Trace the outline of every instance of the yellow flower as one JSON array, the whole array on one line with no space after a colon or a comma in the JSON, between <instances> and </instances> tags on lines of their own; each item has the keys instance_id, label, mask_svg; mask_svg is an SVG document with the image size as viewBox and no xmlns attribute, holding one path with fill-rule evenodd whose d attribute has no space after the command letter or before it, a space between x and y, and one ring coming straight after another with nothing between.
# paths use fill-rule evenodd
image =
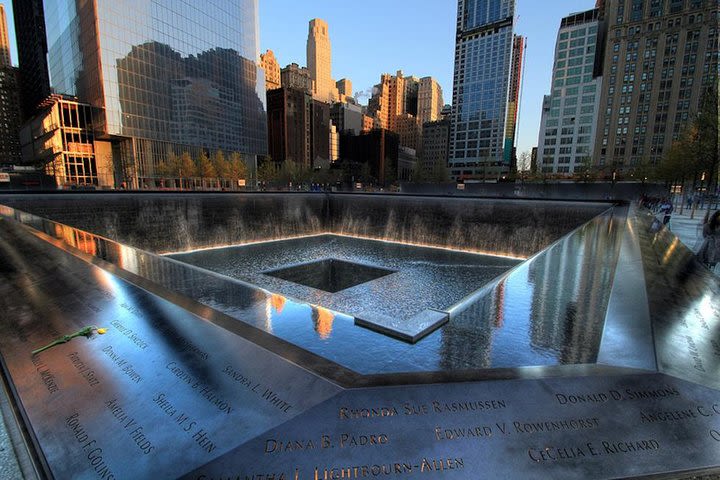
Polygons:
<instances>
[{"instance_id":1,"label":"yellow flower","mask_svg":"<svg viewBox=\"0 0 720 480\"><path fill-rule=\"evenodd\" d=\"M98 334L105 334L107 331L107 329L105 328L98 328L97 331Z\"/></svg>"}]
</instances>

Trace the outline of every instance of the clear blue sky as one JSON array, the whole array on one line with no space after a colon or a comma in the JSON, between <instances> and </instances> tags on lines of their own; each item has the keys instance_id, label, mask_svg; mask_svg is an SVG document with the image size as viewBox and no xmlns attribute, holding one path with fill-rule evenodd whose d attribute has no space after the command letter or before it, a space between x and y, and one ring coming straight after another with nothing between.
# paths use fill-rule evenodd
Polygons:
<instances>
[{"instance_id":1,"label":"clear blue sky","mask_svg":"<svg viewBox=\"0 0 720 480\"><path fill-rule=\"evenodd\" d=\"M445 103L451 103L455 27L457 4L456 0L364 0L357 2L330 0L258 0L260 7L260 50L272 49L282 67L293 62L306 65L306 43L309 20L317 17L328 21L332 50L332 74L335 79L350 78L355 92L369 91L383 73L394 73L401 68L405 75L432 76L438 80L443 89ZM571 13L593 8L596 0L517 0L515 33L528 37L518 139L518 153L536 147L543 95L549 93L553 56L556 37L561 18ZM13 62L17 64L11 2L5 1L11 40ZM364 104L368 98L360 98Z\"/></svg>"}]
</instances>

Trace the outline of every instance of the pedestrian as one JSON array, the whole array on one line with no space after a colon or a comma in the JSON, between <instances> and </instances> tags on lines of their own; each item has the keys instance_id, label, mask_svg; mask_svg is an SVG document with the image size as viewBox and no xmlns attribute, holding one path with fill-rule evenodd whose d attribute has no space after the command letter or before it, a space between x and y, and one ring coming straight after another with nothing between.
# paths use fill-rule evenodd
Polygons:
<instances>
[{"instance_id":1,"label":"pedestrian","mask_svg":"<svg viewBox=\"0 0 720 480\"><path fill-rule=\"evenodd\" d=\"M698 258L703 264L707 265L710 269L714 269L716 265L720 260L720 210L718 210L710 217L703 227L703 236L704 240L698 252Z\"/></svg>"},{"instance_id":2,"label":"pedestrian","mask_svg":"<svg viewBox=\"0 0 720 480\"><path fill-rule=\"evenodd\" d=\"M671 216L673 209L672 203L666 198L662 201L659 212L663 214L663 224L666 225L670 222Z\"/></svg>"}]
</instances>

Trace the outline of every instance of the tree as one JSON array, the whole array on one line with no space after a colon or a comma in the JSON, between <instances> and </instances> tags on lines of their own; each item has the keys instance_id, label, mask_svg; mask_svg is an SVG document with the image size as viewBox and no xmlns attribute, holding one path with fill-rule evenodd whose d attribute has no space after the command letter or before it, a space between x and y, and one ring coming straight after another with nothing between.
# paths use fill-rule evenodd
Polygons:
<instances>
[{"instance_id":1,"label":"tree","mask_svg":"<svg viewBox=\"0 0 720 480\"><path fill-rule=\"evenodd\" d=\"M430 181L434 183L447 183L451 181L450 175L447 167L444 162L436 162L430 174Z\"/></svg>"},{"instance_id":2,"label":"tree","mask_svg":"<svg viewBox=\"0 0 720 480\"><path fill-rule=\"evenodd\" d=\"M388 187L393 184L397 181L397 165L393 165L393 163L390 159L386 159L384 167L384 186Z\"/></svg>"},{"instance_id":3,"label":"tree","mask_svg":"<svg viewBox=\"0 0 720 480\"><path fill-rule=\"evenodd\" d=\"M277 178L277 167L274 161L268 157L263 161L258 168L258 180L264 183L270 183L274 182Z\"/></svg>"},{"instance_id":4,"label":"tree","mask_svg":"<svg viewBox=\"0 0 720 480\"><path fill-rule=\"evenodd\" d=\"M240 153L236 152L232 152L228 164L228 171L229 179L233 181L234 186L238 186L238 180L247 178L247 167Z\"/></svg>"},{"instance_id":5,"label":"tree","mask_svg":"<svg viewBox=\"0 0 720 480\"><path fill-rule=\"evenodd\" d=\"M184 179L190 179L196 175L196 167L195 163L192 158L188 152L183 152L179 160L178 171L178 176L181 180L181 186Z\"/></svg>"},{"instance_id":6,"label":"tree","mask_svg":"<svg viewBox=\"0 0 720 480\"><path fill-rule=\"evenodd\" d=\"M224 153L219 148L214 154L212 159L212 163L215 169L216 175L219 178L223 181L230 180L230 167L229 163L226 159Z\"/></svg>"},{"instance_id":7,"label":"tree","mask_svg":"<svg viewBox=\"0 0 720 480\"><path fill-rule=\"evenodd\" d=\"M206 180L209 179L216 178L217 176L216 171L212 163L204 151L201 151L200 155L197 160L197 176L201 178L203 190L206 186Z\"/></svg>"}]
</instances>

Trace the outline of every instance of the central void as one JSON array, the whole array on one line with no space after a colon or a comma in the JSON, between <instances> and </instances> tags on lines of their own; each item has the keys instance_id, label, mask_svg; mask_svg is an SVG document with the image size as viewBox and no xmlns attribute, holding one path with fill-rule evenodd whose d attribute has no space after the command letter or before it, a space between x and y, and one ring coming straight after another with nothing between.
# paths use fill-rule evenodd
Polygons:
<instances>
[{"instance_id":1,"label":"central void","mask_svg":"<svg viewBox=\"0 0 720 480\"><path fill-rule=\"evenodd\" d=\"M264 272L267 274L281 279L327 292L334 293L394 273L393 270L385 269L331 258Z\"/></svg>"},{"instance_id":2,"label":"central void","mask_svg":"<svg viewBox=\"0 0 720 480\"><path fill-rule=\"evenodd\" d=\"M329 234L169 255L171 258L253 284L273 292L352 315L372 313L401 319L411 317L427 309L445 310L520 262L512 258L417 246Z\"/></svg>"}]
</instances>

